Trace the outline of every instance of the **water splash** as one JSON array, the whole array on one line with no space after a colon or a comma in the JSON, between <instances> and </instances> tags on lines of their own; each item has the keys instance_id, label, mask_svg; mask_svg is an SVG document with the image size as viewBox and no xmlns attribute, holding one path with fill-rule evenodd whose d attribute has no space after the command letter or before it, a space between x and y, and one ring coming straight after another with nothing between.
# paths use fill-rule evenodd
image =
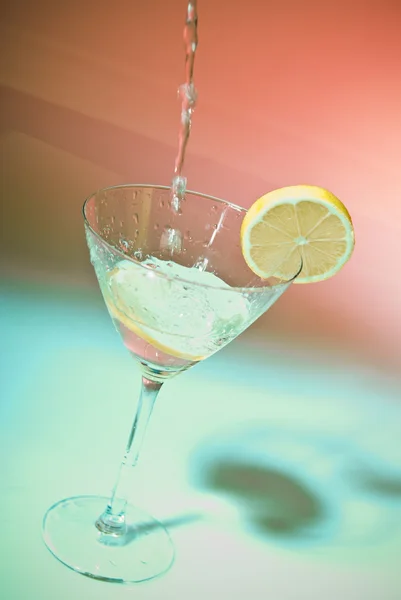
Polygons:
<instances>
[{"instance_id":1,"label":"water splash","mask_svg":"<svg viewBox=\"0 0 401 600\"><path fill-rule=\"evenodd\" d=\"M195 109L198 94L193 82L193 77L195 56L198 43L198 38L197 27L198 23L197 8L197 0L190 0L188 4L185 24L183 34L185 53L185 83L180 86L178 92L181 102L181 116L178 140L178 150L175 162L174 173L172 184L172 206L175 211L178 211L181 203L185 196L187 180L182 174L187 144L189 139L192 122L192 116Z\"/></svg>"}]
</instances>

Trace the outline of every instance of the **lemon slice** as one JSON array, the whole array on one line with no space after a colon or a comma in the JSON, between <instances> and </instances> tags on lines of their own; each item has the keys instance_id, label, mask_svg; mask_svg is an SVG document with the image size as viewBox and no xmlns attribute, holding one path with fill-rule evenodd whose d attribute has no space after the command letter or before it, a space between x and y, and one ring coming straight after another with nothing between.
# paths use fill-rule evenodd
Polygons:
<instances>
[{"instance_id":1,"label":"lemon slice","mask_svg":"<svg viewBox=\"0 0 401 600\"><path fill-rule=\"evenodd\" d=\"M173 335L164 334L147 326L141 321L144 318L143 311L146 299L141 298L135 309L132 305L124 296L124 285L125 281L119 284L117 278L124 270L116 268L109 272L107 277L109 286L112 293L112 297L105 296L106 304L112 317L127 329L146 342L165 354L179 359L197 362L203 359L205 356L192 353L187 349L181 347L183 340ZM129 274L129 270L125 269L125 272ZM134 267L133 274L135 275Z\"/></svg>"},{"instance_id":2,"label":"lemon slice","mask_svg":"<svg viewBox=\"0 0 401 600\"><path fill-rule=\"evenodd\" d=\"M298 185L281 188L268 193L255 202L248 211L241 226L241 243L243 256L251 270L261 278L267 278L272 276L289 279L295 275L299 267L301 255L303 264L302 270L294 283L308 283L321 281L329 278L336 274L350 258L354 247L354 232L351 218L346 208L339 199L330 192L320 187L308 185Z\"/></svg>"},{"instance_id":3,"label":"lemon slice","mask_svg":"<svg viewBox=\"0 0 401 600\"><path fill-rule=\"evenodd\" d=\"M116 306L109 301L106 301L107 306L112 316L125 327L140 338L165 354L185 361L198 362L206 357L202 355L192 354L170 346L174 344L167 345L169 341L167 336L162 336L150 331L147 327L140 324L132 318L128 317L125 313L120 311ZM163 337L167 339L165 342Z\"/></svg>"}]
</instances>

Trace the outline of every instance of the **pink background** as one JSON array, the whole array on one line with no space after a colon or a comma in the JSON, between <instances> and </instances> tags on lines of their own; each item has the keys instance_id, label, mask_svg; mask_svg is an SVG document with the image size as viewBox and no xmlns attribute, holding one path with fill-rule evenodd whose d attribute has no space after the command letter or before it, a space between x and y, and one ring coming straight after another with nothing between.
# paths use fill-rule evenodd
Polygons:
<instances>
[{"instance_id":1,"label":"pink background","mask_svg":"<svg viewBox=\"0 0 401 600\"><path fill-rule=\"evenodd\" d=\"M186 169L190 187L247 206L271 188L306 182L326 186L343 200L353 217L357 243L353 259L336 278L323 284L294 287L253 330L255 343L270 333L286 337L293 348L323 348L327 357L339 352L389 370L401 365L401 289L399 271L401 191L401 4L398 0L356 1L259 1L199 0L199 45L195 68L195 82L199 92ZM176 149L179 106L175 89L184 81L182 31L186 5L184 0L67 2L17 0L2 8L0 46L2 197L1 269L27 278L50 277L60 285L95 283L83 237L81 203L97 187L124 182L170 183Z\"/></svg>"}]
</instances>

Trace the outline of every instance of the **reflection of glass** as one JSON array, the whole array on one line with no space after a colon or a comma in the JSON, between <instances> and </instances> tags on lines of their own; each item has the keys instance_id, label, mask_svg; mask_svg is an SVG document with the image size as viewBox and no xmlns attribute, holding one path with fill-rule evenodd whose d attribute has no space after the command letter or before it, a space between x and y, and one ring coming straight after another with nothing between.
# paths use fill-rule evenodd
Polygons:
<instances>
[{"instance_id":1,"label":"reflection of glass","mask_svg":"<svg viewBox=\"0 0 401 600\"><path fill-rule=\"evenodd\" d=\"M130 480L155 400L164 381L211 355L236 337L272 305L292 281L261 280L250 271L243 259L240 246L240 227L246 211L231 204L195 193L187 192L178 212L171 209L171 193L169 188L145 186L116 186L99 191L86 200L84 207L85 228L91 258L109 313L127 348L137 361L142 373L142 389L137 410L118 477L111 498L84 496L62 500L49 509L44 520L44 539L51 552L62 562L74 570L94 578L118 582L135 582L150 579L166 571L173 561L174 551L167 532L161 524L128 503L131 492Z\"/></svg>"}]
</instances>

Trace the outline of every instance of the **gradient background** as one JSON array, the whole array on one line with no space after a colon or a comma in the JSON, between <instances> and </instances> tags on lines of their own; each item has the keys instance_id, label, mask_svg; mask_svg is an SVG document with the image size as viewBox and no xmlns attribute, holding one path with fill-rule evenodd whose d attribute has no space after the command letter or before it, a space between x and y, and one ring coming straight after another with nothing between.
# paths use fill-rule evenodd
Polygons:
<instances>
[{"instance_id":1,"label":"gradient background","mask_svg":"<svg viewBox=\"0 0 401 600\"><path fill-rule=\"evenodd\" d=\"M197 443L212 433L201 416L202 396L190 411L180 398L192 381L208 395L210 382L233 394L225 417L236 425L259 410L255 399L244 404L243 394L263 395L267 384L275 395L265 412L265 419L280 409L295 423L324 437L316 452L323 457L325 426L354 443L362 430L373 456L383 455L387 497L397 518L390 527L399 534L401 488L400 431L385 432L400 423L401 288L398 270L401 229L401 75L401 3L397 0L245 1L199 0L199 42L194 81L199 92L185 171L191 188L247 206L269 189L303 182L326 186L343 200L353 217L357 245L351 262L331 281L308 286L294 286L282 300L230 349L182 377L181 385L171 384L170 413L161 415L172 428L182 414L194 424L193 410L197 415ZM85 246L81 210L83 199L93 190L106 185L137 182L169 184L176 151L180 108L175 92L184 75L182 34L185 0L70 1L64 4L48 0L2 2L0 25L0 104L1 202L0 260L3 346L0 362L4 452L11 457L3 487L17 504L23 490L36 498L37 519L48 504L73 491L59 472L80 449L89 454L87 463L102 461L112 468L118 456L93 438L88 450L88 422L94 418L97 403L111 396L123 398L133 369L108 321ZM365 574L361 566L342 580L341 593L351 599L401 598L401 583L395 568L377 579L377 588L369 578L373 564L390 564L401 544L399 536L378 558L374 553ZM54 565L46 554L40 556L43 571L32 571L38 597L46 598L42 574ZM77 493L103 487L85 470L73 480ZM312 575L312 563L290 567L305 584ZM241 360L243 374L222 375L226 361ZM48 452L69 425L75 441ZM152 468L160 439L150 433L148 468ZM184 436L175 456L189 456L192 447L188 437ZM19 444L28 432L35 452L26 465L26 447ZM30 549L38 557L36 525L24 524L32 534ZM274 600L294 597L277 583ZM7 598L19 598L23 590L13 581ZM171 489L186 480L184 465L180 480L170 472ZM87 400L77 421L78 399L84 390ZM366 542L361 543L346 556L356 556ZM340 581L338 571L330 571L329 580ZM120 424L113 431L117 441L124 427ZM353 589L357 571L364 583ZM45 425L50 411L52 432ZM186 587L174 587L177 598ZM323 472L335 472L328 462ZM117 373L111 384L105 376ZM390 582L384 595L383 581Z\"/></svg>"}]
</instances>

